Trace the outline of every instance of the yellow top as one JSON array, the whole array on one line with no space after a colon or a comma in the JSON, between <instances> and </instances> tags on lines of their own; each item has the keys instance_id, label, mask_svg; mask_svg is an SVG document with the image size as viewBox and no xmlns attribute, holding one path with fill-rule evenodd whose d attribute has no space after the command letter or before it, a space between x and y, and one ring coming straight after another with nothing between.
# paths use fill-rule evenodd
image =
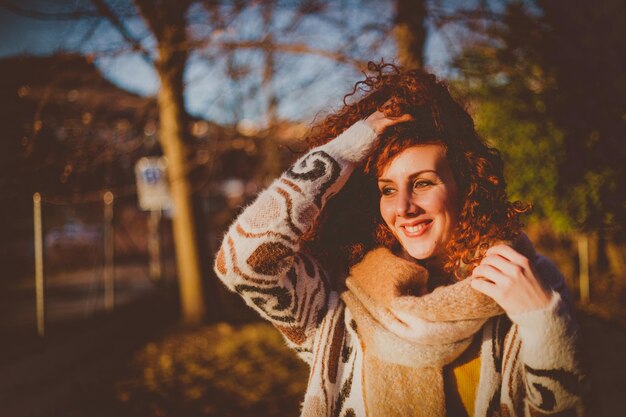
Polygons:
<instances>
[{"instance_id":1,"label":"yellow top","mask_svg":"<svg viewBox=\"0 0 626 417\"><path fill-rule=\"evenodd\" d=\"M480 338L477 337L466 351L450 365L446 367L445 378L447 415L473 417L478 384L480 375Z\"/></svg>"}]
</instances>

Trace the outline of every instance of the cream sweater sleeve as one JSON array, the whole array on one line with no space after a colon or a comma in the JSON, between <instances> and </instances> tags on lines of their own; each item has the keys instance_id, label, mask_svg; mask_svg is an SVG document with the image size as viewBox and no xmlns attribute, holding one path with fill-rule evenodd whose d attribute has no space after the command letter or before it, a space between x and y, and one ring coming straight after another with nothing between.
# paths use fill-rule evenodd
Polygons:
<instances>
[{"instance_id":1,"label":"cream sweater sleeve","mask_svg":"<svg viewBox=\"0 0 626 417\"><path fill-rule=\"evenodd\" d=\"M588 383L581 365L580 342L579 329L570 312L569 297L563 278L553 263L543 256L539 256L535 265L538 274L553 290L551 302L546 308L509 316L518 327L521 344L520 356L523 363L523 370L527 394L527 405L526 412L530 415L548 415L564 413L572 413L567 415L584 416L584 399Z\"/></svg>"},{"instance_id":2,"label":"cream sweater sleeve","mask_svg":"<svg viewBox=\"0 0 626 417\"><path fill-rule=\"evenodd\" d=\"M282 332L289 344L309 363L315 331L327 307L329 287L325 272L316 260L300 251L299 239L313 224L329 198L340 190L349 177L355 165L367 156L378 135L364 122L359 121L327 144L313 149L301 158L266 190L262 192L252 204L246 208L230 227L224 238L215 263L216 274L228 288L240 294L247 303Z\"/></svg>"}]
</instances>

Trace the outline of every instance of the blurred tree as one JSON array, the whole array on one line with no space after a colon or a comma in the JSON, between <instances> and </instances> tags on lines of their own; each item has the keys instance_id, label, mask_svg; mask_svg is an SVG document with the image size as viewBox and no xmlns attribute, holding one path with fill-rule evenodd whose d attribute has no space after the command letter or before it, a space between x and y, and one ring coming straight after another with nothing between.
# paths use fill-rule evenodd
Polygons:
<instances>
[{"instance_id":1,"label":"blurred tree","mask_svg":"<svg viewBox=\"0 0 626 417\"><path fill-rule=\"evenodd\" d=\"M188 149L185 144L186 140L186 113L184 103L183 75L186 65L188 53L186 15L190 4L190 0L134 0L137 7L157 41L158 56L155 65L161 84L158 97L160 133L159 138L168 162L169 183L175 210L173 224L181 304L184 321L188 323L199 323L204 316L204 306L202 292L202 278L194 217L193 198L188 169ZM106 6L104 1L97 0L103 10Z\"/></svg>"},{"instance_id":2,"label":"blurred tree","mask_svg":"<svg viewBox=\"0 0 626 417\"><path fill-rule=\"evenodd\" d=\"M572 226L566 213L562 210L556 192L558 180L558 165L562 158L562 133L546 115L545 98L539 93L544 87L542 68L537 64L535 53L540 37L536 22L524 13L522 5L511 5L501 21L492 21L484 33L464 50L455 60L455 65L461 69L461 90L466 93L471 104L477 126L487 141L500 149L506 162L509 191L515 198L527 199L535 203L535 213L539 216L548 216L559 230L568 230ZM523 57L517 49L520 41L524 42Z\"/></svg>"},{"instance_id":3,"label":"blurred tree","mask_svg":"<svg viewBox=\"0 0 626 417\"><path fill-rule=\"evenodd\" d=\"M397 57L400 64L407 68L422 68L424 63L424 53L426 37L425 19L427 15L426 2L423 0L395 0L395 7L396 11L395 20L394 35L396 39Z\"/></svg>"},{"instance_id":4,"label":"blurred tree","mask_svg":"<svg viewBox=\"0 0 626 417\"><path fill-rule=\"evenodd\" d=\"M340 73L343 65L353 73L365 64L358 59L369 46L380 47L384 44L384 31L390 26L375 24L380 14L370 12L383 7L372 1L366 13L356 14L350 4L316 0L308 0L283 2L270 0L229 2L213 0L160 0L151 2L143 0L87 0L64 5L48 3L22 4L9 0L0 0L0 6L22 15L38 19L74 20L83 26L83 45L98 37L98 29L105 21L110 36L112 25L122 42L104 45L94 42L91 47L80 46L83 51L97 57L106 54L138 54L158 73L160 88L157 96L160 129L157 136L169 163L170 184L175 208L173 220L183 316L186 322L197 322L203 314L196 219L192 207L193 192L190 177L191 168L197 165L189 151L191 140L186 129L187 114L184 102L185 86L183 78L192 58L198 63L203 60L207 69L217 67L226 60L234 64L225 67L234 84L222 84L221 96L230 96L228 86L244 92L249 85L251 94L240 94L243 104L234 102L230 107L236 112L260 96L266 99L259 107L266 120L259 127L269 135L275 133L281 99L294 99L294 91L303 103L311 101L301 91L314 82ZM275 175L277 169L276 150L268 140L262 146L267 175ZM290 74L289 81L281 86L275 80ZM320 65L319 58L310 59L304 63L306 57L323 57L327 65ZM211 164L215 154L202 162ZM298 62L294 56L303 57Z\"/></svg>"},{"instance_id":5,"label":"blurred tree","mask_svg":"<svg viewBox=\"0 0 626 417\"><path fill-rule=\"evenodd\" d=\"M540 215L550 218L558 230L609 231L613 238L624 238L626 217L626 166L623 162L626 158L624 121L626 89L623 76L623 57L625 52L626 32L623 22L626 18L626 4L618 0L608 0L598 3L538 0L533 8L521 2L507 4L501 21L493 21L457 58L455 63L463 75L464 87L475 105L477 124L488 140L501 149L509 165L510 190L516 196L533 200Z\"/></svg>"},{"instance_id":6,"label":"blurred tree","mask_svg":"<svg viewBox=\"0 0 626 417\"><path fill-rule=\"evenodd\" d=\"M538 49L538 62L545 70L546 78L551 81L546 88L546 111L564 133L564 160L559 166L560 177L559 194L565 197L567 211L584 231L608 231L615 237L626 238L626 163L626 81L624 77L624 58L626 54L626 3L618 0L605 0L597 3L583 2L574 4L562 0L552 1L540 0L539 4L544 12L539 22L544 28L544 45Z\"/></svg>"},{"instance_id":7,"label":"blurred tree","mask_svg":"<svg viewBox=\"0 0 626 417\"><path fill-rule=\"evenodd\" d=\"M500 149L507 164L509 189L515 198L528 199L534 203L536 218L547 218L556 232L566 232L578 241L578 258L571 258L580 275L579 285L581 300L589 300L589 273L622 278L626 272L623 257L626 238L626 155L625 137L626 89L623 74L623 58L626 53L626 3L618 0L608 0L598 3L537 0L533 3L514 2L505 4L500 18L483 20L483 25L468 26L473 36L455 62L455 66L462 71L461 83L474 109L478 128L489 141ZM619 297L619 289L612 296Z\"/></svg>"}]
</instances>

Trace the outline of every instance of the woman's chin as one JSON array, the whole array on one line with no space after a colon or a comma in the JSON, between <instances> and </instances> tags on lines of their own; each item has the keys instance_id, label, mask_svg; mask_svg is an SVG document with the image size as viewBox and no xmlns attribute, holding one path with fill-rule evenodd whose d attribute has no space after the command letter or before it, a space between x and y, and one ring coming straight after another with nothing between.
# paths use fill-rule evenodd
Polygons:
<instances>
[{"instance_id":1,"label":"woman's chin","mask_svg":"<svg viewBox=\"0 0 626 417\"><path fill-rule=\"evenodd\" d=\"M415 260L420 261L425 261L432 258L435 254L434 248L430 247L413 247L409 245L404 246L404 250L409 256Z\"/></svg>"}]
</instances>

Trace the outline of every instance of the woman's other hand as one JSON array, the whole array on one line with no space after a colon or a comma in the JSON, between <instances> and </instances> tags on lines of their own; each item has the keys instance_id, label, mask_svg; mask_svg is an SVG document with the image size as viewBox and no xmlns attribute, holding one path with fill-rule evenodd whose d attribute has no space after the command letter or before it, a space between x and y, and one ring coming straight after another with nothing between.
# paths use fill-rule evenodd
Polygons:
<instances>
[{"instance_id":1,"label":"woman's other hand","mask_svg":"<svg viewBox=\"0 0 626 417\"><path fill-rule=\"evenodd\" d=\"M387 127L400 123L409 121L413 120L412 115L406 114L396 117L387 116L379 110L377 110L365 119L365 122L375 131L377 135L381 135Z\"/></svg>"},{"instance_id":2,"label":"woman's other hand","mask_svg":"<svg viewBox=\"0 0 626 417\"><path fill-rule=\"evenodd\" d=\"M529 311L542 309L548 306L551 300L552 294L539 280L529 260L509 246L502 244L489 248L485 256L477 267L473 271L471 278L471 286L476 290L481 292L495 300L504 309L507 314L512 315Z\"/></svg>"}]
</instances>

